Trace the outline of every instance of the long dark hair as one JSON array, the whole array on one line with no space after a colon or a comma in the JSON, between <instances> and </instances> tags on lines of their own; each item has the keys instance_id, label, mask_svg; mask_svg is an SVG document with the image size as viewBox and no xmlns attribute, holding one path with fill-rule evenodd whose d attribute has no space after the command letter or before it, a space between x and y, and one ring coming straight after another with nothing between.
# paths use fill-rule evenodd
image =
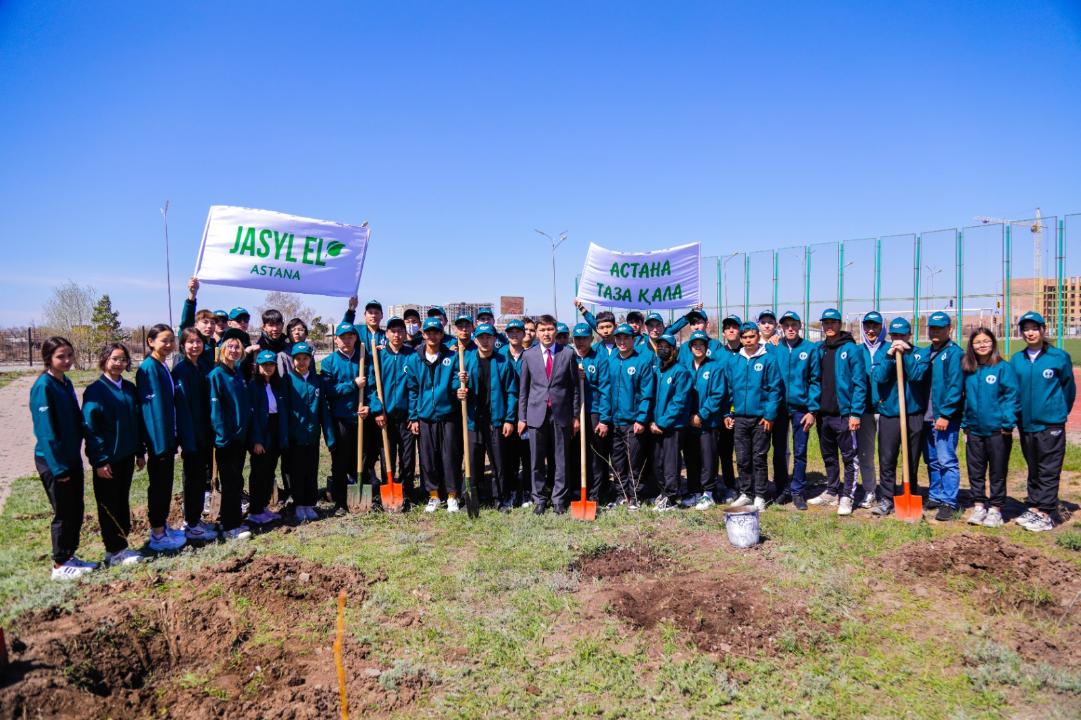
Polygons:
<instances>
[{"instance_id":1,"label":"long dark hair","mask_svg":"<svg viewBox=\"0 0 1081 720\"><path fill-rule=\"evenodd\" d=\"M173 329L168 324L160 323L151 327L146 333L146 339L149 346L149 341L153 340L160 334L167 331L173 333Z\"/></svg>"},{"instance_id":2,"label":"long dark hair","mask_svg":"<svg viewBox=\"0 0 1081 720\"><path fill-rule=\"evenodd\" d=\"M71 342L62 336L51 336L42 343L41 350L41 354L46 372L51 366L51 360L56 351L63 347L71 348L73 355L75 351Z\"/></svg>"},{"instance_id":3,"label":"long dark hair","mask_svg":"<svg viewBox=\"0 0 1081 720\"><path fill-rule=\"evenodd\" d=\"M99 368L104 372L106 364L114 351L118 350L122 350L125 356L127 365L126 370L130 370L131 362L130 352L125 344L118 342L106 343L99 354L98 363Z\"/></svg>"},{"instance_id":4,"label":"long dark hair","mask_svg":"<svg viewBox=\"0 0 1081 720\"><path fill-rule=\"evenodd\" d=\"M973 346L973 341L980 335L987 335L991 340L992 344L992 348L986 364L990 366L996 365L1003 360L999 352L997 339L992 330L981 326L972 331L969 337L968 343L963 357L961 361L961 367L964 373L973 373L977 372L981 364L975 353Z\"/></svg>"}]
</instances>

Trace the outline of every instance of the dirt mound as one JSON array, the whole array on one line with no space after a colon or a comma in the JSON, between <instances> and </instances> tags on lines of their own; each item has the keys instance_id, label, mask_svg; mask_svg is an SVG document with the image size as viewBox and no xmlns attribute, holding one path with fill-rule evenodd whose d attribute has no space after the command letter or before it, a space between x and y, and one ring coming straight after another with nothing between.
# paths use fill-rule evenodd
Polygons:
<instances>
[{"instance_id":1,"label":"dirt mound","mask_svg":"<svg viewBox=\"0 0 1081 720\"><path fill-rule=\"evenodd\" d=\"M578 572L583 576L598 579L612 578L631 573L647 574L655 573L667 563L667 559L653 548L647 545L636 544L622 547L603 547L580 557L570 564L569 569Z\"/></svg>"},{"instance_id":2,"label":"dirt mound","mask_svg":"<svg viewBox=\"0 0 1081 720\"><path fill-rule=\"evenodd\" d=\"M199 572L158 573L139 581L119 582L90 589L74 613L53 609L23 620L12 643L12 665L0 681L0 718L45 717L126 717L161 716L306 719L337 716L338 698L332 651L337 592L346 590L350 607L358 607L366 596L366 579L354 568L322 566L290 557L254 557L250 554ZM351 706L369 712L393 709L408 703L433 680L423 672L383 671L366 661L367 649L347 635L344 652Z\"/></svg>"}]
</instances>

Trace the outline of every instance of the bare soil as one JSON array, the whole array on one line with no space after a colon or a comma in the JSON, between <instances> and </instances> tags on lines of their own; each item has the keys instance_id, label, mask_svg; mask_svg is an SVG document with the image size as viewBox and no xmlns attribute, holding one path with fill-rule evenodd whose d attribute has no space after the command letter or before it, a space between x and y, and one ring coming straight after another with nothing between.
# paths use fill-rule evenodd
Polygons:
<instances>
[{"instance_id":1,"label":"bare soil","mask_svg":"<svg viewBox=\"0 0 1081 720\"><path fill-rule=\"evenodd\" d=\"M55 608L24 618L11 641L11 665L0 681L0 718L104 717L281 718L296 720L335 717L339 714L338 690L332 652L338 591L345 589L350 607L358 607L366 597L368 580L354 568L322 566L288 557L253 557L254 553L198 572L157 573L139 581L123 581L91 589L74 613ZM379 683L383 671L367 659L369 649L347 636L343 652L350 706L366 715L383 714L410 703L432 680L423 674L395 673L393 682Z\"/></svg>"}]
</instances>

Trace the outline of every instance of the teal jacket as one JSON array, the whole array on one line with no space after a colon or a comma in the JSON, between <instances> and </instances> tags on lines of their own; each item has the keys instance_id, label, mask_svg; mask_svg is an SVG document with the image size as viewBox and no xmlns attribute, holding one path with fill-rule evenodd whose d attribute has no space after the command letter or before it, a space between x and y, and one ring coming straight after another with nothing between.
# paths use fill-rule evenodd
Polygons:
<instances>
[{"instance_id":1,"label":"teal jacket","mask_svg":"<svg viewBox=\"0 0 1081 720\"><path fill-rule=\"evenodd\" d=\"M521 366L524 356L524 350L520 353L517 358L514 358L511 352L509 345L505 345L497 351L504 356L511 365L520 378Z\"/></svg>"},{"instance_id":2,"label":"teal jacket","mask_svg":"<svg viewBox=\"0 0 1081 720\"><path fill-rule=\"evenodd\" d=\"M518 414L519 376L504 356L493 351L489 365L488 412L489 422L492 427L506 423L516 425ZM474 350L465 352L465 366L468 378L467 383L469 390L467 398L468 429L475 432L476 398L473 389L479 387L480 377L480 360L478 351ZM460 386L456 366L451 387L456 392Z\"/></svg>"},{"instance_id":3,"label":"teal jacket","mask_svg":"<svg viewBox=\"0 0 1081 720\"><path fill-rule=\"evenodd\" d=\"M277 407L277 433L272 435L270 425L269 399L266 392L266 384L261 377L255 376L248 383L249 400L252 410L252 418L248 438L249 447L260 443L266 450L288 448L288 432L287 423L288 409L285 404L288 400L285 383L276 377L272 380L271 385Z\"/></svg>"},{"instance_id":4,"label":"teal jacket","mask_svg":"<svg viewBox=\"0 0 1081 720\"><path fill-rule=\"evenodd\" d=\"M960 365L965 352L950 339L936 354L931 362L932 367L931 376L930 398L935 418L945 418L952 421L962 418L965 408L964 401L965 377ZM930 355L932 348L928 347L926 351Z\"/></svg>"},{"instance_id":5,"label":"teal jacket","mask_svg":"<svg viewBox=\"0 0 1081 720\"><path fill-rule=\"evenodd\" d=\"M926 349L914 348L905 353L903 363L905 383L906 414L909 416L918 415L922 416L926 408L926 400L928 396L928 388L930 363ZM878 351L881 356L876 363L874 374L879 399L878 412L885 417L899 417L900 413L897 389L896 366L894 358L886 354L888 350L888 346Z\"/></svg>"},{"instance_id":6,"label":"teal jacket","mask_svg":"<svg viewBox=\"0 0 1081 720\"><path fill-rule=\"evenodd\" d=\"M173 378L165 365L148 355L141 364L136 373L136 385L140 403L141 429L143 442L152 456L175 454L177 447L175 396Z\"/></svg>"},{"instance_id":7,"label":"teal jacket","mask_svg":"<svg viewBox=\"0 0 1081 720\"><path fill-rule=\"evenodd\" d=\"M209 450L213 443L213 429L210 422L209 401L209 387L206 375L202 368L202 356L198 365L194 365L185 358L181 358L173 367L172 374L175 385L175 400L177 431L181 448L185 452L204 452Z\"/></svg>"},{"instance_id":8,"label":"teal jacket","mask_svg":"<svg viewBox=\"0 0 1081 720\"><path fill-rule=\"evenodd\" d=\"M1003 431L1011 431L1016 426L1018 414L1020 410L1019 391L1016 374L1008 362L1002 361L992 365L981 365L974 373L964 373L964 409L961 427L975 436L989 437Z\"/></svg>"},{"instance_id":9,"label":"teal jacket","mask_svg":"<svg viewBox=\"0 0 1081 720\"><path fill-rule=\"evenodd\" d=\"M772 422L777 419L782 399L782 378L774 356L761 346L754 356L747 356L742 350L731 358L727 370L727 378L732 400L730 415L748 417L759 417Z\"/></svg>"},{"instance_id":10,"label":"teal jacket","mask_svg":"<svg viewBox=\"0 0 1081 720\"><path fill-rule=\"evenodd\" d=\"M366 370L369 401L371 412L377 415L386 411L391 419L404 422L409 416L409 402L405 371L405 367L410 357L416 353L410 345L404 345L398 353L393 352L389 346L378 350L379 356L383 395L383 403L379 400L375 378L375 362L368 362Z\"/></svg>"},{"instance_id":11,"label":"teal jacket","mask_svg":"<svg viewBox=\"0 0 1081 720\"><path fill-rule=\"evenodd\" d=\"M651 352L633 350L626 359L618 351L612 353L609 357L608 363L613 421L616 426L628 426L636 422L643 424L650 422L655 385L655 375L653 371L653 361L655 357Z\"/></svg>"},{"instance_id":12,"label":"teal jacket","mask_svg":"<svg viewBox=\"0 0 1081 720\"><path fill-rule=\"evenodd\" d=\"M336 445L336 438L332 419L324 385L320 376L310 369L306 377L290 372L282 381L282 393L285 416L279 415L279 423L285 426L288 446L292 447L318 445L321 431L329 449Z\"/></svg>"},{"instance_id":13,"label":"teal jacket","mask_svg":"<svg viewBox=\"0 0 1081 720\"><path fill-rule=\"evenodd\" d=\"M81 448L85 430L83 417L74 388L69 378L65 377L62 382L43 372L36 380L30 391L29 404L36 439L35 456L47 465L50 473L55 477L63 477L82 468Z\"/></svg>"},{"instance_id":14,"label":"teal jacket","mask_svg":"<svg viewBox=\"0 0 1081 720\"><path fill-rule=\"evenodd\" d=\"M409 421L423 420L430 422L446 420L456 412L460 412L460 402L455 395L452 384L458 373L458 359L456 353L443 347L433 363L429 364L426 360L424 348L419 348L407 361L405 367L409 400Z\"/></svg>"},{"instance_id":15,"label":"teal jacket","mask_svg":"<svg viewBox=\"0 0 1081 720\"><path fill-rule=\"evenodd\" d=\"M840 342L835 349L834 364L834 384L840 417L859 417L865 412L869 385L867 372L863 362L862 350L847 332L842 331ZM820 364L824 354L828 352L827 339L818 344Z\"/></svg>"},{"instance_id":16,"label":"teal jacket","mask_svg":"<svg viewBox=\"0 0 1081 720\"><path fill-rule=\"evenodd\" d=\"M711 429L719 427L725 415L731 407L725 367L721 360L707 357L698 368L692 365L689 369L694 375L694 383L690 395L690 407L692 415L697 414L701 420L703 429Z\"/></svg>"},{"instance_id":17,"label":"teal jacket","mask_svg":"<svg viewBox=\"0 0 1081 720\"><path fill-rule=\"evenodd\" d=\"M204 374L208 374L213 368L215 364L215 356L216 342L213 337L209 338L203 336L203 350L199 358L199 366L203 370ZM186 299L181 312L180 327L181 331L195 325L196 305L196 300Z\"/></svg>"},{"instance_id":18,"label":"teal jacket","mask_svg":"<svg viewBox=\"0 0 1081 720\"><path fill-rule=\"evenodd\" d=\"M1011 358L1010 363L1018 378L1020 393L1020 412L1018 426L1022 432L1039 432L1053 426L1064 426L1074 404L1076 391L1071 358L1069 354L1048 344L1033 362L1029 360L1024 349Z\"/></svg>"},{"instance_id":19,"label":"teal jacket","mask_svg":"<svg viewBox=\"0 0 1081 720\"><path fill-rule=\"evenodd\" d=\"M795 344L791 345L783 338L777 346L766 346L775 348L770 353L778 365L784 385L785 399L788 409L804 412L816 413L820 410L821 387L821 373L820 350L816 344L800 337Z\"/></svg>"},{"instance_id":20,"label":"teal jacket","mask_svg":"<svg viewBox=\"0 0 1081 720\"><path fill-rule=\"evenodd\" d=\"M329 401L332 417L346 419L353 424L357 422L358 402L360 398L359 389L355 383L359 370L360 348L355 348L352 357L348 358L336 350L321 361L320 372ZM370 358L365 357L366 365Z\"/></svg>"},{"instance_id":21,"label":"teal jacket","mask_svg":"<svg viewBox=\"0 0 1081 720\"><path fill-rule=\"evenodd\" d=\"M362 320L361 324L356 324L356 311L348 308L343 315L342 321L347 322L354 325L357 331L360 343L362 343L370 356L370 341L374 334L377 348L386 345L386 336L384 328L379 328L373 333Z\"/></svg>"},{"instance_id":22,"label":"teal jacket","mask_svg":"<svg viewBox=\"0 0 1081 720\"><path fill-rule=\"evenodd\" d=\"M692 413L692 390L695 384L693 372L673 358L667 367L661 366L655 384L654 407L654 423L663 430L677 430L688 426Z\"/></svg>"},{"instance_id":23,"label":"teal jacket","mask_svg":"<svg viewBox=\"0 0 1081 720\"><path fill-rule=\"evenodd\" d=\"M598 414L598 422L608 425L612 425L611 385L609 373L609 359L605 348L599 353L593 348L583 357L576 357L576 363L580 364L585 374L584 384L585 388L584 398L586 415Z\"/></svg>"},{"instance_id":24,"label":"teal jacket","mask_svg":"<svg viewBox=\"0 0 1081 720\"><path fill-rule=\"evenodd\" d=\"M220 363L208 376L211 423L214 431L214 440L216 447L222 448L236 442L247 443L252 421L252 409L246 381L240 369L227 369Z\"/></svg>"},{"instance_id":25,"label":"teal jacket","mask_svg":"<svg viewBox=\"0 0 1081 720\"><path fill-rule=\"evenodd\" d=\"M675 335L690 323L686 314L677 319L672 323L666 327L664 332ZM587 309L583 309L582 313L583 319L595 333L597 330L597 322L595 316ZM647 339L643 333L636 340L636 347ZM688 314L693 311L688 311Z\"/></svg>"},{"instance_id":26,"label":"teal jacket","mask_svg":"<svg viewBox=\"0 0 1081 720\"><path fill-rule=\"evenodd\" d=\"M92 467L96 469L137 454L142 455L144 451L140 442L138 400L136 386L124 378L119 388L104 375L85 389L83 396L83 414L86 433L86 455Z\"/></svg>"},{"instance_id":27,"label":"teal jacket","mask_svg":"<svg viewBox=\"0 0 1081 720\"><path fill-rule=\"evenodd\" d=\"M880 337L873 355L865 337L857 344L868 379L868 391L866 397L865 413L873 413L878 412L877 408L879 403L878 386L874 379L874 369L884 356L888 348L887 342Z\"/></svg>"},{"instance_id":28,"label":"teal jacket","mask_svg":"<svg viewBox=\"0 0 1081 720\"><path fill-rule=\"evenodd\" d=\"M691 351L690 342L684 342L679 347L677 351L677 361L685 365L689 369L693 369L694 361L694 357ZM724 346L717 340L711 337L707 343L706 356L718 360L722 360L727 359L722 354L724 351Z\"/></svg>"}]
</instances>

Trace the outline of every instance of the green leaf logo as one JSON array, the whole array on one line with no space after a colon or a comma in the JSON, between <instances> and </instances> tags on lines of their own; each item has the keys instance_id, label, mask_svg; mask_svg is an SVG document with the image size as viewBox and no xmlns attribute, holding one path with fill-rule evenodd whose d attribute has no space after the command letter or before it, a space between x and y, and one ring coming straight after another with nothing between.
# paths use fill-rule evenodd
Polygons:
<instances>
[{"instance_id":1,"label":"green leaf logo","mask_svg":"<svg viewBox=\"0 0 1081 720\"><path fill-rule=\"evenodd\" d=\"M329 257L337 257L345 247L345 245L338 241L333 241L326 247L326 255Z\"/></svg>"}]
</instances>

